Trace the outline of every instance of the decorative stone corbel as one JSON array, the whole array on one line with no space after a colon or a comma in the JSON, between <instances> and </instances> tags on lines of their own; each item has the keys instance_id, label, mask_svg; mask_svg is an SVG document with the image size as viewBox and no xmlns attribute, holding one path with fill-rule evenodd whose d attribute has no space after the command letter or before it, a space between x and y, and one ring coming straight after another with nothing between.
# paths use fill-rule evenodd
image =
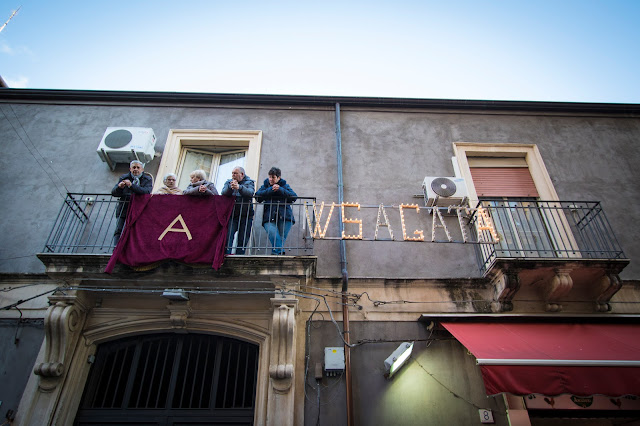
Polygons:
<instances>
[{"instance_id":1,"label":"decorative stone corbel","mask_svg":"<svg viewBox=\"0 0 640 426\"><path fill-rule=\"evenodd\" d=\"M617 273L606 273L594 284L594 293L596 305L596 312L606 312L611 310L611 306L608 303L615 294L619 291L622 286L622 283Z\"/></svg>"},{"instance_id":2,"label":"decorative stone corbel","mask_svg":"<svg viewBox=\"0 0 640 426\"><path fill-rule=\"evenodd\" d=\"M541 286L543 298L547 302L546 309L549 312L557 312L561 311L563 307L559 300L569 293L573 286L573 280L570 275L572 270L569 268L556 268L554 275Z\"/></svg>"},{"instance_id":3,"label":"decorative stone corbel","mask_svg":"<svg viewBox=\"0 0 640 426\"><path fill-rule=\"evenodd\" d=\"M45 361L34 368L34 373L40 377L39 385L40 389L46 392L52 391L56 387L67 370L85 320L86 307L76 295L49 296L51 305L47 311L45 319Z\"/></svg>"},{"instance_id":4,"label":"decorative stone corbel","mask_svg":"<svg viewBox=\"0 0 640 426\"><path fill-rule=\"evenodd\" d=\"M287 393L290 389L293 381L294 371L295 347L295 316L298 303L298 300L293 298L271 298L273 308L272 335L269 372L274 390L278 393Z\"/></svg>"},{"instance_id":5,"label":"decorative stone corbel","mask_svg":"<svg viewBox=\"0 0 640 426\"><path fill-rule=\"evenodd\" d=\"M500 270L492 281L492 283L494 290L494 300L492 303L492 312L498 312L509 311L513 310L512 300L520 287L520 282L518 272L514 270Z\"/></svg>"},{"instance_id":6,"label":"decorative stone corbel","mask_svg":"<svg viewBox=\"0 0 640 426\"><path fill-rule=\"evenodd\" d=\"M178 330L182 330L186 331L187 324L187 320L190 316L192 311L189 300L182 302L172 302L166 306L170 313L170 319L173 329Z\"/></svg>"}]
</instances>

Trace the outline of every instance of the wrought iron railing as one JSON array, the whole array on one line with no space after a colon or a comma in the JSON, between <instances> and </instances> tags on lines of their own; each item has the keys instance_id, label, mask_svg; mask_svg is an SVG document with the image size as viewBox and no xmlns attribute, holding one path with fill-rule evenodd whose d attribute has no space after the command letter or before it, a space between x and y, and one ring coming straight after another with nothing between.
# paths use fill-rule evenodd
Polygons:
<instances>
[{"instance_id":1,"label":"wrought iron railing","mask_svg":"<svg viewBox=\"0 0 640 426\"><path fill-rule=\"evenodd\" d=\"M625 257L608 220L599 202L573 201L554 201L495 199L485 199L478 202L478 207L483 207L488 212L499 239L498 243L475 245L478 262L482 273L486 272L498 258L549 259L624 259ZM477 210L471 218L470 226L476 236L491 241L490 230L477 231L478 215Z\"/></svg>"},{"instance_id":2,"label":"wrought iron railing","mask_svg":"<svg viewBox=\"0 0 640 426\"><path fill-rule=\"evenodd\" d=\"M68 193L60 210L43 250L46 253L93 254L111 254L117 242L114 237L117 221L115 214L119 199L108 194ZM249 232L244 244L238 242L237 232L232 244L227 247L227 253L235 255L273 255L273 246L262 224L264 205L253 200L244 204L236 203L234 208L246 211L251 203L254 211L253 218L245 222L239 220L239 228ZM296 202L290 204L295 222L292 226L283 244L283 249L286 255L313 255L313 239L309 236L307 220L304 210L304 204L316 200L313 198L299 197ZM284 237L280 229L280 238Z\"/></svg>"}]
</instances>

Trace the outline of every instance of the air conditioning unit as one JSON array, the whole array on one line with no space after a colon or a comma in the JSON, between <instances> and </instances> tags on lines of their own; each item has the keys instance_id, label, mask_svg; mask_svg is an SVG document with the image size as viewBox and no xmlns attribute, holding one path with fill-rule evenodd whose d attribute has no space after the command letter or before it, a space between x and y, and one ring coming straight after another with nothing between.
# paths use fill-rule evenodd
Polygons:
<instances>
[{"instance_id":1,"label":"air conditioning unit","mask_svg":"<svg viewBox=\"0 0 640 426\"><path fill-rule=\"evenodd\" d=\"M156 137L152 128L130 127L108 127L103 136L97 151L102 161L108 163L113 171L116 163L128 163L134 160L138 160L145 164L154 158L155 151Z\"/></svg>"},{"instance_id":2,"label":"air conditioning unit","mask_svg":"<svg viewBox=\"0 0 640 426\"><path fill-rule=\"evenodd\" d=\"M452 205L466 205L468 201L468 191L464 179L453 177L424 177L423 186L426 207L444 207Z\"/></svg>"}]
</instances>

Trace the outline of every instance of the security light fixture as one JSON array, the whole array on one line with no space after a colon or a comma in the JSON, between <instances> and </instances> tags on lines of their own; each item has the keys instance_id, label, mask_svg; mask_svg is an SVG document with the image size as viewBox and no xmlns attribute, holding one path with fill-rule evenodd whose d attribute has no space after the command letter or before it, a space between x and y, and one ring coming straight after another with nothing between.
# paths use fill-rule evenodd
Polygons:
<instances>
[{"instance_id":1,"label":"security light fixture","mask_svg":"<svg viewBox=\"0 0 640 426\"><path fill-rule=\"evenodd\" d=\"M411 355L414 344L414 342L404 342L384 361L385 371L385 377L389 379L400 369L409 357Z\"/></svg>"},{"instance_id":2,"label":"security light fixture","mask_svg":"<svg viewBox=\"0 0 640 426\"><path fill-rule=\"evenodd\" d=\"M188 295L184 289L165 289L162 294L162 296L170 300L175 301L186 301L190 300Z\"/></svg>"}]
</instances>

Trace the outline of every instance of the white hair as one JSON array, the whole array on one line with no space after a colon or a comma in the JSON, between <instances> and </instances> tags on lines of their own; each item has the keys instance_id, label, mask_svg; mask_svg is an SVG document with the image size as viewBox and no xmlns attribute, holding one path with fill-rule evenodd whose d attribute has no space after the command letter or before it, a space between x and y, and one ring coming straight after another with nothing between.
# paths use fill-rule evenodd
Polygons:
<instances>
[{"instance_id":1,"label":"white hair","mask_svg":"<svg viewBox=\"0 0 640 426\"><path fill-rule=\"evenodd\" d=\"M193 176L198 177L200 181L201 180L205 180L206 178L206 173L204 170L198 169L196 170L195 170L190 173L190 177Z\"/></svg>"},{"instance_id":2,"label":"white hair","mask_svg":"<svg viewBox=\"0 0 640 426\"><path fill-rule=\"evenodd\" d=\"M172 173L170 173L166 174L163 178L163 183L167 184L166 183L168 177L172 177L177 180L177 178L176 174Z\"/></svg>"}]
</instances>

